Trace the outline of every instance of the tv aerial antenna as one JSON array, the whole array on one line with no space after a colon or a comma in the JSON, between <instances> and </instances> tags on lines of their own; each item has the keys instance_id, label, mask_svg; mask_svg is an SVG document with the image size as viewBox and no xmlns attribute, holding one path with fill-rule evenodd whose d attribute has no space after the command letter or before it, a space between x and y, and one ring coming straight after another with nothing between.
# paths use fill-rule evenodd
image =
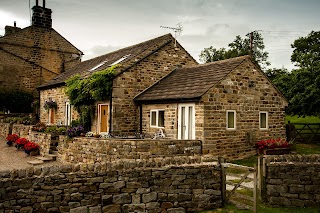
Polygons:
<instances>
[{"instance_id":1,"label":"tv aerial antenna","mask_svg":"<svg viewBox=\"0 0 320 213\"><path fill-rule=\"evenodd\" d=\"M178 35L179 37L183 30L183 27L181 23L179 23L175 26L177 27L172 27L162 26L159 27L163 28L170 29L174 31L175 35L175 42L174 46L176 47L176 39Z\"/></svg>"}]
</instances>

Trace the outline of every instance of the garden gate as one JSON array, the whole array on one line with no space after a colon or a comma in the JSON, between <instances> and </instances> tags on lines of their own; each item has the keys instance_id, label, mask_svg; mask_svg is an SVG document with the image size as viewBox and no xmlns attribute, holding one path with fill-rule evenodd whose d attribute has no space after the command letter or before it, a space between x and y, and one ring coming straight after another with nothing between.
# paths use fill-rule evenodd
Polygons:
<instances>
[{"instance_id":1,"label":"garden gate","mask_svg":"<svg viewBox=\"0 0 320 213\"><path fill-rule=\"evenodd\" d=\"M250 167L238 165L237 164L225 163L224 159L220 158L219 162L221 166L222 178L222 199L223 205L229 202L235 205L239 208L244 209L249 209L253 211L253 212L257 212L257 167Z\"/></svg>"}]
</instances>

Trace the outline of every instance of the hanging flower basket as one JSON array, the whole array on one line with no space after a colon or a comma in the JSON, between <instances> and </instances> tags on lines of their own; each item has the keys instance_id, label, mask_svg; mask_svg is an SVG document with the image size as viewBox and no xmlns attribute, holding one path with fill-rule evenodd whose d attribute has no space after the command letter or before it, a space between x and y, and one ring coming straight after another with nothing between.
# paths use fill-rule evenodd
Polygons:
<instances>
[{"instance_id":1,"label":"hanging flower basket","mask_svg":"<svg viewBox=\"0 0 320 213\"><path fill-rule=\"evenodd\" d=\"M51 100L47 101L46 99L44 106L43 107L47 110L51 109L52 108L56 109L57 107L57 103L54 101Z\"/></svg>"}]
</instances>

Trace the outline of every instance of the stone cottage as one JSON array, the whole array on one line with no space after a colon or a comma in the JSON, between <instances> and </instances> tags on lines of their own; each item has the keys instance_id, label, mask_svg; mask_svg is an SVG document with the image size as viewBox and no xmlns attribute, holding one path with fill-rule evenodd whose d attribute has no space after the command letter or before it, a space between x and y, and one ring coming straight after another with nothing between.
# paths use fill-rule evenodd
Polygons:
<instances>
[{"instance_id":1,"label":"stone cottage","mask_svg":"<svg viewBox=\"0 0 320 213\"><path fill-rule=\"evenodd\" d=\"M43 0L43 6L39 5L37 0L36 5L32 8L33 12L32 19L32 25L22 29L16 26L16 22L13 26L5 26L5 35L0 38L0 90L23 90L33 93L35 97L40 96L36 88L62 73L66 70L76 65L81 62L81 57L83 53L57 32L52 27L51 9L45 7L45 0Z\"/></svg>"},{"instance_id":2,"label":"stone cottage","mask_svg":"<svg viewBox=\"0 0 320 213\"><path fill-rule=\"evenodd\" d=\"M96 109L95 120L92 124L92 131L97 132L111 132L115 134L125 134L132 135L139 132L139 109L133 98L171 72L177 67L194 65L198 64L182 46L173 38L171 34L167 34L159 37L94 58L83 62L68 70L45 84L37 88L40 90L40 121L50 124L59 124L70 125L71 120L77 119L78 115L71 107L68 98L65 94L65 81L75 74L79 74L84 77L90 75L95 72L100 71L117 64L121 65L116 69L112 89L112 97L105 102L100 102L96 104ZM57 109L44 110L43 106L46 100L54 100L57 104Z\"/></svg>"},{"instance_id":3,"label":"stone cottage","mask_svg":"<svg viewBox=\"0 0 320 213\"><path fill-rule=\"evenodd\" d=\"M140 131L149 134L161 129L167 137L181 140L190 139L202 140L202 150L204 154L222 155L234 158L239 158L252 155L256 150L252 147L257 140L274 136L285 137L284 119L285 115L285 108L288 103L286 99L264 74L248 55L231 59L176 69L149 88L134 98L136 103L141 109Z\"/></svg>"}]
</instances>

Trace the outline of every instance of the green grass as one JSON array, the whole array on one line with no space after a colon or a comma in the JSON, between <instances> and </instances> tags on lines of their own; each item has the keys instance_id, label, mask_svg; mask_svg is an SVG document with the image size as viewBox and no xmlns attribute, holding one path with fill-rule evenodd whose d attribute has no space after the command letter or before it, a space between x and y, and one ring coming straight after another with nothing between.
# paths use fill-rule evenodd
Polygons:
<instances>
[{"instance_id":1,"label":"green grass","mask_svg":"<svg viewBox=\"0 0 320 213\"><path fill-rule=\"evenodd\" d=\"M250 157L245 159L232 161L231 163L236 164L242 165L245 166L254 167L254 164L257 164L258 161L257 160L258 156L252 156Z\"/></svg>"},{"instance_id":2,"label":"green grass","mask_svg":"<svg viewBox=\"0 0 320 213\"><path fill-rule=\"evenodd\" d=\"M261 213L319 213L319 208L299 208L295 207L291 208L273 208L269 206L261 204L258 207L258 212ZM217 209L213 210L205 211L202 213L233 213L231 212L238 213L249 213L253 211L249 210L241 210L237 209L234 205L229 204L222 208Z\"/></svg>"},{"instance_id":3,"label":"green grass","mask_svg":"<svg viewBox=\"0 0 320 213\"><path fill-rule=\"evenodd\" d=\"M289 120L291 123L320 123L320 118L316 116L308 116L304 117L292 116L286 116L285 119L285 123L288 123Z\"/></svg>"},{"instance_id":4,"label":"green grass","mask_svg":"<svg viewBox=\"0 0 320 213\"><path fill-rule=\"evenodd\" d=\"M297 150L296 149L297 154L320 154L320 145L318 144L296 144Z\"/></svg>"}]
</instances>

